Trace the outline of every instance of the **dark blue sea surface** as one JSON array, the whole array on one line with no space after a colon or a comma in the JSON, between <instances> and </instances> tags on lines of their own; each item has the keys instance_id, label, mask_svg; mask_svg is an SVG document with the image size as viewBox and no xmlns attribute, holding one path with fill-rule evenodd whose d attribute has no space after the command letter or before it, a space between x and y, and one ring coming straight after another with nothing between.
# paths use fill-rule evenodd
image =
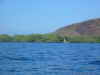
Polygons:
<instances>
[{"instance_id":1,"label":"dark blue sea surface","mask_svg":"<svg viewBox=\"0 0 100 75\"><path fill-rule=\"evenodd\" d=\"M0 43L0 75L100 75L100 44L98 43Z\"/></svg>"}]
</instances>

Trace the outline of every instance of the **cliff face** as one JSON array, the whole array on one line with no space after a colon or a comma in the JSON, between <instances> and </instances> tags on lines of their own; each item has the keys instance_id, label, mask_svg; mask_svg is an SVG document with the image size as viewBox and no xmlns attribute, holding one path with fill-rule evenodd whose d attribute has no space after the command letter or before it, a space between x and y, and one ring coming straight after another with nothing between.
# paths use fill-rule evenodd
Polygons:
<instances>
[{"instance_id":1,"label":"cliff face","mask_svg":"<svg viewBox=\"0 0 100 75\"><path fill-rule=\"evenodd\" d=\"M66 35L75 36L100 36L100 19L93 19L91 20L85 21L83 22L70 25L63 27L59 29L54 32L53 33L53 34L57 34L62 36Z\"/></svg>"}]
</instances>

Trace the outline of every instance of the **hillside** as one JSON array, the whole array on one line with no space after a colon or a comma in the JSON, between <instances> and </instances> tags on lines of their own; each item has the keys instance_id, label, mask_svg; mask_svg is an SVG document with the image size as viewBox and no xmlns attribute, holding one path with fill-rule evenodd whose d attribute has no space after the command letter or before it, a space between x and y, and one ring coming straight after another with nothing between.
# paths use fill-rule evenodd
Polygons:
<instances>
[{"instance_id":1,"label":"hillside","mask_svg":"<svg viewBox=\"0 0 100 75\"><path fill-rule=\"evenodd\" d=\"M94 19L90 20L78 23L66 26L59 29L54 32L53 33L53 34L57 34L62 36L66 35L75 36L100 36L100 19Z\"/></svg>"}]
</instances>

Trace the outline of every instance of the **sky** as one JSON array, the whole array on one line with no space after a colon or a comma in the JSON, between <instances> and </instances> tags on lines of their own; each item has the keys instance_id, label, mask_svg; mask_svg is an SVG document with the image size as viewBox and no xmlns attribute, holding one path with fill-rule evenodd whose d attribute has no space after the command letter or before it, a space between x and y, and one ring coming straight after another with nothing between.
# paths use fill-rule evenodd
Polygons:
<instances>
[{"instance_id":1,"label":"sky","mask_svg":"<svg viewBox=\"0 0 100 75\"><path fill-rule=\"evenodd\" d=\"M100 18L100 0L0 0L0 34L25 34L38 33L43 34L53 32L57 29L61 27L69 25L75 23L83 21L90 19Z\"/></svg>"}]
</instances>

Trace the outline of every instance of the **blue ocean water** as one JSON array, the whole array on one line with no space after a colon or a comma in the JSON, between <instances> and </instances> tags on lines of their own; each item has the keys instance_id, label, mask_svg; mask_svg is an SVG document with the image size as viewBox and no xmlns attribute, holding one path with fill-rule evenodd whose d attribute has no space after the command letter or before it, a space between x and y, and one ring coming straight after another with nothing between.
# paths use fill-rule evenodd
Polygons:
<instances>
[{"instance_id":1,"label":"blue ocean water","mask_svg":"<svg viewBox=\"0 0 100 75\"><path fill-rule=\"evenodd\" d=\"M98 43L0 43L0 75L100 75L100 44Z\"/></svg>"}]
</instances>

